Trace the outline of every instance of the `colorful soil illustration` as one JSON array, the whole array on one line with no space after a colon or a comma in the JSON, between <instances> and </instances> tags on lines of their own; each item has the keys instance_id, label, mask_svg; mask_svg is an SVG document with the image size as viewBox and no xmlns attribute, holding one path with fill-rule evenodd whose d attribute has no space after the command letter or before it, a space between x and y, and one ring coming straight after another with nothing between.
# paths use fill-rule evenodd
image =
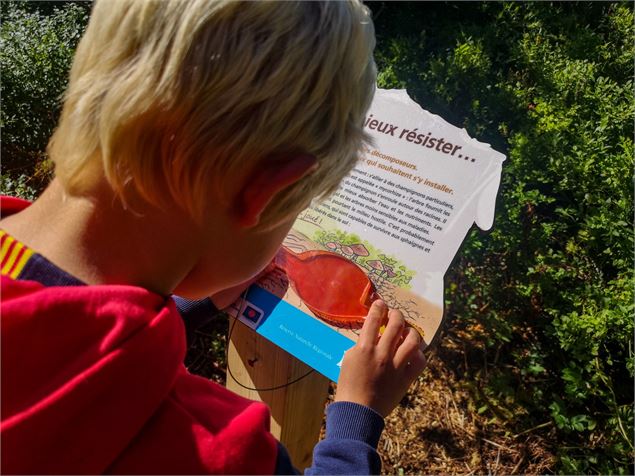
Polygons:
<instances>
[{"instance_id":1,"label":"colorful soil illustration","mask_svg":"<svg viewBox=\"0 0 635 476\"><path fill-rule=\"evenodd\" d=\"M275 260L276 265L285 270L293 289L298 296L316 316L334 326L354 329L361 328L372 303L379 298L374 285L362 268L345 258L331 251L313 250L295 254L283 245Z\"/></svg>"},{"instance_id":2,"label":"colorful soil illustration","mask_svg":"<svg viewBox=\"0 0 635 476\"><path fill-rule=\"evenodd\" d=\"M338 230L317 230L313 236L313 240L329 250L342 255L355 262L367 270L371 279L385 281L406 289L410 289L410 282L414 276L415 272L409 269L395 258L387 255L356 235Z\"/></svg>"},{"instance_id":3,"label":"colorful soil illustration","mask_svg":"<svg viewBox=\"0 0 635 476\"><path fill-rule=\"evenodd\" d=\"M292 229L284 241L285 254L292 255L292 260L320 256L336 257L340 260L345 259L365 275L366 285L370 279L375 294L383 299L389 307L399 309L403 314L408 324L417 329L427 344L433 338L439 326L442 316L442 309L416 294L396 283L390 273L372 266L365 260L360 258L378 258L381 254L371 247L360 242L369 251L369 256L365 257L363 250L346 245L354 249L355 256L347 257L347 250L338 252L327 246L312 240L296 229ZM313 315L338 332L356 341L364 318L368 311L362 313L361 319L353 324L334 319L324 319L323 313L310 304L310 299L320 300L328 294L326 286L317 285L307 293L318 293L308 297L304 295L305 291L298 283L297 275L294 283L293 271L288 275L282 267L277 267L275 271L267 275L258 285L308 314ZM318 265L307 279L332 279L324 270L319 260L314 258L314 262ZM392 270L398 270L402 279L406 278L409 282L414 274L398 263L392 262ZM357 303L363 294L365 287L360 292L361 284L357 286ZM310 251L322 252L314 255ZM367 306L373 301L369 299Z\"/></svg>"}]
</instances>

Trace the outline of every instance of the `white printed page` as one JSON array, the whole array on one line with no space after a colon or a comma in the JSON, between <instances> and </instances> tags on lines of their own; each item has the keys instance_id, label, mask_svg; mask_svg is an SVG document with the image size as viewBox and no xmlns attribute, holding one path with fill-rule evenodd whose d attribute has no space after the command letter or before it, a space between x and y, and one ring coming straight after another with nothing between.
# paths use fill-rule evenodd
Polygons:
<instances>
[{"instance_id":1,"label":"white printed page","mask_svg":"<svg viewBox=\"0 0 635 476\"><path fill-rule=\"evenodd\" d=\"M492 226L504 155L469 137L465 131L424 110L410 98L405 90L383 90L379 89L363 126L374 142L365 149L357 165L328 200L314 204L299 215L277 258L278 269L258 284L260 288L282 300L286 306L273 305L273 318L261 333L276 342L278 332L286 339L292 336L292 344L279 344L336 381L332 374L311 361L313 351L328 355L333 365L343 351L330 348L323 336L318 343L299 327L291 332L288 327L309 317L355 342L371 301L381 297L390 307L402 310L409 325L418 330L428 344L433 340L443 317L443 277L473 223L485 230Z\"/></svg>"}]
</instances>

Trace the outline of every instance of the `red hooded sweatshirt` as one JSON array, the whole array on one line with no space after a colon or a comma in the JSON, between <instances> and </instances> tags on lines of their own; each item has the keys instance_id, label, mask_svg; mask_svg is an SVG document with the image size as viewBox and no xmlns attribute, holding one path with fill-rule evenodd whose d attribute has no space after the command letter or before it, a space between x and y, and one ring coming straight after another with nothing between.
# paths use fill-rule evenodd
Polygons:
<instances>
[{"instance_id":1,"label":"red hooded sweatshirt","mask_svg":"<svg viewBox=\"0 0 635 476\"><path fill-rule=\"evenodd\" d=\"M25 266L23 257L32 251L3 232L1 251L14 262L3 261L1 284L1 435L3 473L78 474L118 473L185 474L212 473L250 474L269 474L274 471L278 445L269 431L269 412L265 405L244 399L205 379L189 374L183 364L186 344L184 326L172 299L163 297L138 287L117 285L46 287L38 282L21 280L15 266ZM3 215L24 208L28 203L2 198ZM11 253L16 246L21 246L19 252Z\"/></svg>"}]
</instances>

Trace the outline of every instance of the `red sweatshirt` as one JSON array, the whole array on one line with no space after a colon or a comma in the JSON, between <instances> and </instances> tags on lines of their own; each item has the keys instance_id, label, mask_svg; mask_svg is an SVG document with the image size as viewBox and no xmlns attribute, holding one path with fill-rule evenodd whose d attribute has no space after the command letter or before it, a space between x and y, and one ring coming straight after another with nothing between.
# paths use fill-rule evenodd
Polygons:
<instances>
[{"instance_id":1,"label":"red sweatshirt","mask_svg":"<svg viewBox=\"0 0 635 476\"><path fill-rule=\"evenodd\" d=\"M3 252L8 258L2 269L1 295L1 436L3 473L76 473L80 474L115 473L191 474L199 473L268 474L274 472L278 444L269 431L269 413L265 405L247 400L206 379L190 375L184 367L185 339L183 324L172 300L133 286L80 286L46 287L36 282L15 280L27 250L4 233L1 239ZM23 208L29 203L8 202L2 197L3 214Z\"/></svg>"}]
</instances>

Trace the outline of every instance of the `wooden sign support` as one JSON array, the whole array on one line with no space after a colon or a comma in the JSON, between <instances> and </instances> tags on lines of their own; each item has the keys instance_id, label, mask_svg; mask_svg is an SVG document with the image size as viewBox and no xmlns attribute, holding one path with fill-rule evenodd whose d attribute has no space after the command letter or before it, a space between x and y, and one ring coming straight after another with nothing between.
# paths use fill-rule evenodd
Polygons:
<instances>
[{"instance_id":1,"label":"wooden sign support","mask_svg":"<svg viewBox=\"0 0 635 476\"><path fill-rule=\"evenodd\" d=\"M284 385L310 372L311 368L306 365L240 322L236 322L231 333L228 345L228 366L231 370L233 377L228 373L226 382L227 388L244 397L265 402L271 410L271 432L288 450L295 467L302 471L311 464L313 448L318 441L328 392L329 380L315 371L298 381L274 390L247 390L238 383L250 388L267 389ZM234 322L234 318L230 318L230 329Z\"/></svg>"}]
</instances>

